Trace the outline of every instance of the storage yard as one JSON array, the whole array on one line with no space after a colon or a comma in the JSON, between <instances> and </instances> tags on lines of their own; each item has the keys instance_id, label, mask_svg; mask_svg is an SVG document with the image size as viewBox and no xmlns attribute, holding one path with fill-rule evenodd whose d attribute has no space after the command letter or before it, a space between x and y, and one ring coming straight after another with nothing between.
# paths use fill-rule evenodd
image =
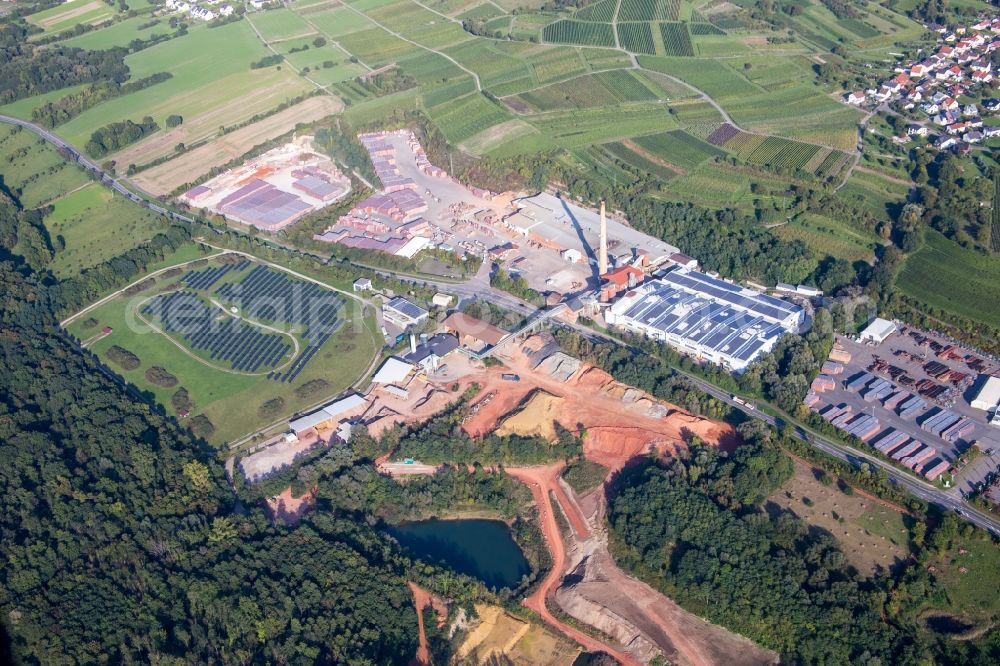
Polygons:
<instances>
[{"instance_id":1,"label":"storage yard","mask_svg":"<svg viewBox=\"0 0 1000 666\"><path fill-rule=\"evenodd\" d=\"M547 192L515 199L511 193L497 194L459 184L444 170L430 163L411 131L403 130L360 135L383 187L340 218L324 232L316 235L315 240L411 257L424 248L433 247L487 258L503 266L510 274L524 277L531 287L541 292L574 293L599 287L596 253L599 246L600 214ZM612 215L607 218L608 245L612 266L620 266L632 260L636 249L642 249L651 263L663 262L679 248L642 233Z\"/></svg>"},{"instance_id":2,"label":"storage yard","mask_svg":"<svg viewBox=\"0 0 1000 666\"><path fill-rule=\"evenodd\" d=\"M958 472L955 482L963 492L970 492L1000 466L1000 429L990 424L986 412L969 404L979 377L986 377L1000 370L1000 365L978 353L928 333L904 325L890 332L887 326L878 326L867 344L841 337L806 399L806 404L826 420L846 433L857 437L899 464L931 480L952 480L950 474ZM983 453L964 468L961 463L963 455L974 444Z\"/></svg>"},{"instance_id":3,"label":"storage yard","mask_svg":"<svg viewBox=\"0 0 1000 666\"><path fill-rule=\"evenodd\" d=\"M193 207L206 209L242 223L267 231L279 231L310 213L328 206L347 195L352 187L350 181L329 158L317 153L311 144L311 137L304 136L291 143L274 149L185 192L179 199Z\"/></svg>"}]
</instances>

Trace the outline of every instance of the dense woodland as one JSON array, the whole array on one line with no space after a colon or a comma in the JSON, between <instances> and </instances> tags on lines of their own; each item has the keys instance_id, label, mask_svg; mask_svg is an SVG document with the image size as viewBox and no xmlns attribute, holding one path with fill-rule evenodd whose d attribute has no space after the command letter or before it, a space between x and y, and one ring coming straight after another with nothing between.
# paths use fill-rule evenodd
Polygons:
<instances>
[{"instance_id":1,"label":"dense woodland","mask_svg":"<svg viewBox=\"0 0 1000 666\"><path fill-rule=\"evenodd\" d=\"M664 592L686 608L780 652L784 660L794 663L910 664L935 663L994 663L1000 656L996 632L977 642L956 642L917 629L917 610L943 594L926 570L926 558L945 547L965 529L952 515L937 519L926 540L924 531L912 534L919 547L918 561L895 578L887 574L865 580L852 571L833 536L813 530L789 512L770 514L759 508L765 498L792 475L792 465L772 440L773 434L754 423L742 429L746 444L728 456L711 447L697 445L663 464L650 463L624 471L616 480L609 509L612 549L619 563Z\"/></svg>"},{"instance_id":2,"label":"dense woodland","mask_svg":"<svg viewBox=\"0 0 1000 666\"><path fill-rule=\"evenodd\" d=\"M124 61L127 49L112 49L104 51L90 51L58 45L40 48L27 42L28 29L23 23L5 22L0 27L0 103L4 104L24 98L76 85L107 80L121 84L129 78L129 70Z\"/></svg>"},{"instance_id":3,"label":"dense woodland","mask_svg":"<svg viewBox=\"0 0 1000 666\"><path fill-rule=\"evenodd\" d=\"M147 116L137 123L131 120L111 123L93 132L85 147L87 154L94 158L100 158L136 142L160 129L158 125L151 116Z\"/></svg>"},{"instance_id":4,"label":"dense woodland","mask_svg":"<svg viewBox=\"0 0 1000 666\"><path fill-rule=\"evenodd\" d=\"M255 502L244 510L224 483L224 473L213 451L153 405L136 401L88 354L58 329L55 312L99 289L118 283L156 252L146 249L132 250L139 256L112 261L88 277L61 284L17 255L26 213L6 194L0 202L0 435L0 489L7 503L0 525L0 546L6 557L0 575L0 618L14 658L30 664L65 660L155 663L175 656L191 663L406 663L416 651L416 619L406 581L415 580L435 591L444 589L461 604L491 596L475 581L427 564L415 564L376 526L380 516L395 520L464 505L514 517L515 535L528 542L539 537L531 522L515 516L526 491L518 492L513 481L498 475L447 473L435 484L402 486L376 476L349 454L347 460L320 461L300 471L296 486L322 481L321 508L293 529L274 526Z\"/></svg>"}]
</instances>

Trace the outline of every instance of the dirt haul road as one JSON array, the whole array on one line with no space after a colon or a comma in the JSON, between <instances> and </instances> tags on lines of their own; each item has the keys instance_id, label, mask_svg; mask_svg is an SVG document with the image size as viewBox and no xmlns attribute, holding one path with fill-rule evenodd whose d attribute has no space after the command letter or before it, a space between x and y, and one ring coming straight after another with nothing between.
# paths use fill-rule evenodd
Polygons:
<instances>
[{"instance_id":1,"label":"dirt haul road","mask_svg":"<svg viewBox=\"0 0 1000 666\"><path fill-rule=\"evenodd\" d=\"M550 492L559 492L558 477L564 466L564 462L547 466L524 468L506 468L507 473L529 486L539 510L539 517L545 538L549 545L553 563L552 568L537 590L522 602L526 607L537 613L549 625L591 651L604 651L627 666L638 666L642 663L629 654L608 645L558 620L547 608L546 599L562 581L566 565L566 554L550 500ZM583 534L589 534L582 517L574 512L567 512L571 524L574 530L582 529Z\"/></svg>"},{"instance_id":2,"label":"dirt haul road","mask_svg":"<svg viewBox=\"0 0 1000 666\"><path fill-rule=\"evenodd\" d=\"M442 602L427 591L412 582L407 582L413 596L418 620L419 640L419 646L415 658L410 662L411 666L428 666L432 663L423 615L423 610L429 605L436 611L438 619L438 628L442 627L447 617L447 609Z\"/></svg>"}]
</instances>

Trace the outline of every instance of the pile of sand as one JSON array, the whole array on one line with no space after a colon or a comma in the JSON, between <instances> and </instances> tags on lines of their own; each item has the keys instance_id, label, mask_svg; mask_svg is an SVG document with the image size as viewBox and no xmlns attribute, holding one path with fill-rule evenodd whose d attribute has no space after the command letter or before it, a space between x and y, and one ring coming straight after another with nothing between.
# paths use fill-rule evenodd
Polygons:
<instances>
[{"instance_id":1,"label":"pile of sand","mask_svg":"<svg viewBox=\"0 0 1000 666\"><path fill-rule=\"evenodd\" d=\"M528 436L540 436L551 442L556 440L555 420L564 399L540 389L536 389L529 394L518 409L506 416L500 423L495 432L501 436L513 435Z\"/></svg>"},{"instance_id":2,"label":"pile of sand","mask_svg":"<svg viewBox=\"0 0 1000 666\"><path fill-rule=\"evenodd\" d=\"M579 359L573 358L562 352L556 352L543 360L535 369L546 374L560 382L567 382L575 375L580 368L582 363Z\"/></svg>"}]
</instances>

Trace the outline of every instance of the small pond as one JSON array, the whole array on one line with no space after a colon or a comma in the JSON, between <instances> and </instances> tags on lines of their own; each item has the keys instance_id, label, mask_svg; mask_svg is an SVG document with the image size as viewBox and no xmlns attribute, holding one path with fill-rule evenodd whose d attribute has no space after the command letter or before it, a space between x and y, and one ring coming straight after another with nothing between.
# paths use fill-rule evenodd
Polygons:
<instances>
[{"instance_id":1,"label":"small pond","mask_svg":"<svg viewBox=\"0 0 1000 666\"><path fill-rule=\"evenodd\" d=\"M388 531L407 550L414 556L424 560L442 564L455 571L475 577L491 588L515 587L524 575L530 573L530 565L513 539L509 528L503 521L480 519L456 519L452 520L433 519L391 526Z\"/></svg>"}]
</instances>

